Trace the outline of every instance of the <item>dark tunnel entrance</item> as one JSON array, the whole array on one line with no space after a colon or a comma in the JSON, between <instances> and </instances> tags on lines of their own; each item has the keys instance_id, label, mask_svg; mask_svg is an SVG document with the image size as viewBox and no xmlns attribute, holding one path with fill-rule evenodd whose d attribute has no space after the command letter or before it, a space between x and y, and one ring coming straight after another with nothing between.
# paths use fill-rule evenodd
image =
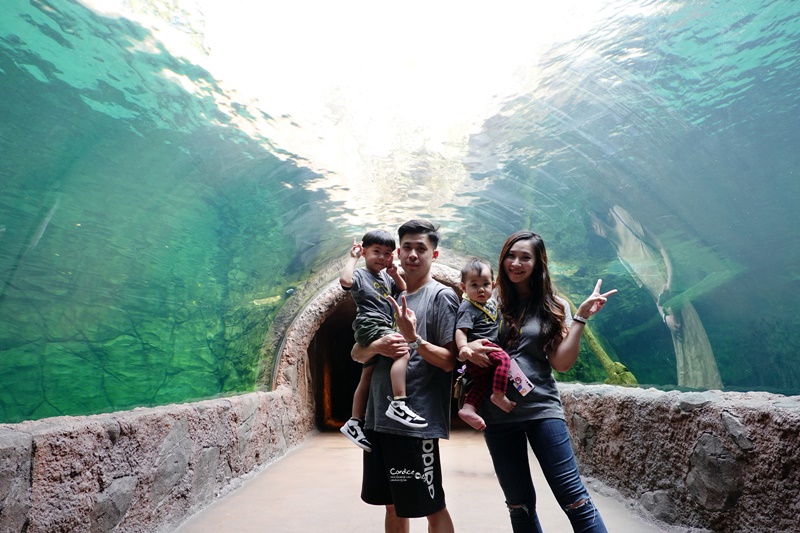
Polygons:
<instances>
[{"instance_id":1,"label":"dark tunnel entrance","mask_svg":"<svg viewBox=\"0 0 800 533\"><path fill-rule=\"evenodd\" d=\"M350 418L353 394L360 378L361 365L351 359L350 352L354 342L353 337L352 323L355 318L356 308L351 298L343 298L337 305L333 311L321 325L308 348L309 361L314 387L314 399L316 406L316 425L321 430L336 430Z\"/></svg>"},{"instance_id":2,"label":"dark tunnel entrance","mask_svg":"<svg viewBox=\"0 0 800 533\"><path fill-rule=\"evenodd\" d=\"M339 299L334 308L320 326L310 343L308 349L309 366L314 390L315 413L315 424L320 431L337 430L350 418L352 405L353 395L361 374L361 365L351 359L350 352L354 342L352 326L356 311L355 305L350 297ZM452 427L468 427L457 415L457 411L451 407Z\"/></svg>"}]
</instances>

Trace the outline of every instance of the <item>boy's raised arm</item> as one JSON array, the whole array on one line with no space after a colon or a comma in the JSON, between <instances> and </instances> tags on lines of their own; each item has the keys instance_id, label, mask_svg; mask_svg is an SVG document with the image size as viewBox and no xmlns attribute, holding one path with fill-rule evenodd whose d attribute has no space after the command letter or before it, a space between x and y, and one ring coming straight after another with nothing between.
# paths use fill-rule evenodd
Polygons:
<instances>
[{"instance_id":1,"label":"boy's raised arm","mask_svg":"<svg viewBox=\"0 0 800 533\"><path fill-rule=\"evenodd\" d=\"M363 251L361 244L354 239L353 244L350 251L350 255L340 274L339 280L342 287L348 289L352 287L353 281L353 275L355 268L355 266L362 255Z\"/></svg>"}]
</instances>

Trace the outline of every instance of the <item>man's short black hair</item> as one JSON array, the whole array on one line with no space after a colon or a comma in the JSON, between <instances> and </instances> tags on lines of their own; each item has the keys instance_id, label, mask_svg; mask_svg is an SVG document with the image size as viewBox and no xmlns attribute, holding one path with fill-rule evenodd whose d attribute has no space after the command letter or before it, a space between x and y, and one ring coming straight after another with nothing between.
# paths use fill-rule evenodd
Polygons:
<instances>
[{"instance_id":1,"label":"man's short black hair","mask_svg":"<svg viewBox=\"0 0 800 533\"><path fill-rule=\"evenodd\" d=\"M488 261L475 257L473 257L468 259L461 271L461 281L462 283L466 282L466 276L472 273L479 275L481 274L484 268L488 268L492 279L494 278L493 268Z\"/></svg>"},{"instance_id":2,"label":"man's short black hair","mask_svg":"<svg viewBox=\"0 0 800 533\"><path fill-rule=\"evenodd\" d=\"M373 230L366 233L362 238L362 247L367 247L375 244L387 246L394 250L396 248L395 241L391 234L389 232L382 230Z\"/></svg>"},{"instance_id":3,"label":"man's short black hair","mask_svg":"<svg viewBox=\"0 0 800 533\"><path fill-rule=\"evenodd\" d=\"M402 241L403 237L408 234L422 234L427 235L434 250L437 248L439 242L438 227L434 226L431 222L421 219L414 219L406 222L398 229L399 240Z\"/></svg>"}]
</instances>

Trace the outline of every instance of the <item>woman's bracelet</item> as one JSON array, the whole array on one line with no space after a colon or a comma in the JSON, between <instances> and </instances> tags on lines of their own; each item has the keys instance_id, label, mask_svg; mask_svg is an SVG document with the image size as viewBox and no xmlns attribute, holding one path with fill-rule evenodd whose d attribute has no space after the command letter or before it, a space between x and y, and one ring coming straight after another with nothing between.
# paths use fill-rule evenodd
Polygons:
<instances>
[{"instance_id":1,"label":"woman's bracelet","mask_svg":"<svg viewBox=\"0 0 800 533\"><path fill-rule=\"evenodd\" d=\"M576 315L573 316L573 320L583 324L586 325L588 320L588 319L576 314Z\"/></svg>"}]
</instances>

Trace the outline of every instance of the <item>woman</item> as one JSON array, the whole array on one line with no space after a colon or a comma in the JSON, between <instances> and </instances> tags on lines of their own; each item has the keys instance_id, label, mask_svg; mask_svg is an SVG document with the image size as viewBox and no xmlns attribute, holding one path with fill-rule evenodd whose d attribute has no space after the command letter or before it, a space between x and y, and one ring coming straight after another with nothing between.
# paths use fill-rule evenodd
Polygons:
<instances>
[{"instance_id":1,"label":"woman","mask_svg":"<svg viewBox=\"0 0 800 533\"><path fill-rule=\"evenodd\" d=\"M601 279L597 283L592 295L579 306L573 318L566 301L554 295L548 268L545 246L540 236L530 231L520 231L508 237L502 249L498 271L498 292L502 313L499 341L533 385L533 389L523 397L511 384L506 395L517 404L513 412L507 413L487 401L482 406L482 413L486 422L485 437L498 479L506 499L514 532L542 532L535 510L536 497L528 461L527 445L528 441L556 498L568 517L575 532L607 532L606 528L580 478L571 447L563 411L552 370L563 372L572 367L578 356L581 336L587 319L600 310L614 290L600 294ZM483 354L489 349L481 346L481 341L475 341L466 356L478 365L488 362Z\"/></svg>"}]
</instances>

